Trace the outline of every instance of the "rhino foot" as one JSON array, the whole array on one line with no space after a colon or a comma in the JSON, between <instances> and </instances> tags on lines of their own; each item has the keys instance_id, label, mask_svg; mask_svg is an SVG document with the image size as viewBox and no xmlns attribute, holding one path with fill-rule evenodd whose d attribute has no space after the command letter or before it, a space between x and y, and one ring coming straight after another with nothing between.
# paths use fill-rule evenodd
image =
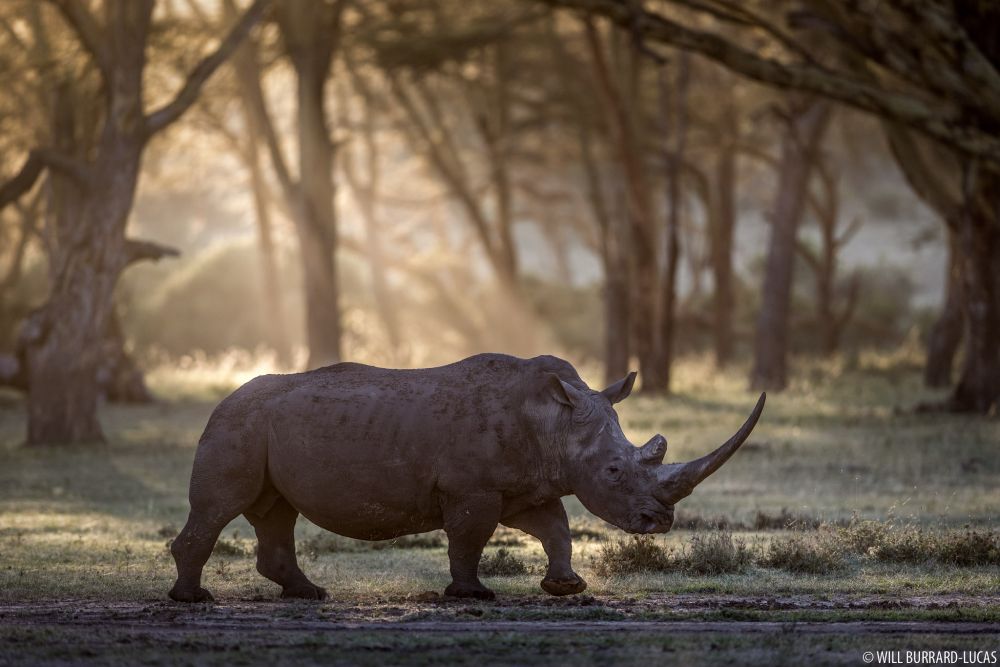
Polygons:
<instances>
[{"instance_id":1,"label":"rhino foot","mask_svg":"<svg viewBox=\"0 0 1000 667\"><path fill-rule=\"evenodd\" d=\"M546 592L552 595L561 596L576 594L583 592L587 587L587 582L577 575L575 578L557 579L546 578L541 581L541 588Z\"/></svg>"},{"instance_id":2,"label":"rhino foot","mask_svg":"<svg viewBox=\"0 0 1000 667\"><path fill-rule=\"evenodd\" d=\"M324 588L308 583L310 584L303 584L282 588L281 598L285 599L294 598L312 600L326 600L328 595Z\"/></svg>"},{"instance_id":3,"label":"rhino foot","mask_svg":"<svg viewBox=\"0 0 1000 667\"><path fill-rule=\"evenodd\" d=\"M496 595L493 591L481 585L478 587L466 585L460 585L453 582L445 590L445 595L448 596L462 598L473 598L483 600L494 600Z\"/></svg>"},{"instance_id":4,"label":"rhino foot","mask_svg":"<svg viewBox=\"0 0 1000 667\"><path fill-rule=\"evenodd\" d=\"M168 595L173 601L188 603L194 603L211 602L215 599L208 590L200 587L184 590L175 587L169 591Z\"/></svg>"}]
</instances>

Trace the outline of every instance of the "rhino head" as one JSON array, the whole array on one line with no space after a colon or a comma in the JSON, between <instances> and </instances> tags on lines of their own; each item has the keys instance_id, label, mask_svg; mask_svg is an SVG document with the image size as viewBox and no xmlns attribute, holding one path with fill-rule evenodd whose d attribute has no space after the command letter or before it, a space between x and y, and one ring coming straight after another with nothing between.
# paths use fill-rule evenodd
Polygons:
<instances>
[{"instance_id":1,"label":"rhino head","mask_svg":"<svg viewBox=\"0 0 1000 667\"><path fill-rule=\"evenodd\" d=\"M558 439L565 455L565 468L571 489L590 512L629 533L663 533L669 531L674 519L674 504L692 493L695 487L724 464L748 438L763 410L765 394L761 395L752 413L736 434L710 454L686 463L663 464L667 448L667 440L659 433L641 447L636 447L623 434L613 405L630 395L636 376L634 372L601 392L579 388L550 373L548 391L559 405Z\"/></svg>"}]
</instances>

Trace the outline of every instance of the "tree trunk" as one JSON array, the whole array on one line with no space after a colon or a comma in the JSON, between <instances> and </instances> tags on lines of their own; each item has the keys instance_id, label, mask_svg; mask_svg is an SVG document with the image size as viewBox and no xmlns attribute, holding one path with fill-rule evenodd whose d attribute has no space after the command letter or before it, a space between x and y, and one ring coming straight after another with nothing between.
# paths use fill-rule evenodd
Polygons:
<instances>
[{"instance_id":1,"label":"tree trunk","mask_svg":"<svg viewBox=\"0 0 1000 667\"><path fill-rule=\"evenodd\" d=\"M612 141L619 163L624 189L630 246L630 259L634 272L630 281L629 310L637 315L629 320L644 391L661 391L664 385L662 359L662 347L658 342L660 334L660 279L657 261L655 223L640 134L639 121L635 110L642 105L627 103L615 82L609 69L599 31L592 21L584 20L584 26L597 90L603 106ZM639 78L641 56L634 49L630 54L627 78L634 84ZM632 84L629 88L631 102L637 101L638 87Z\"/></svg>"},{"instance_id":2,"label":"tree trunk","mask_svg":"<svg viewBox=\"0 0 1000 667\"><path fill-rule=\"evenodd\" d=\"M32 316L24 353L28 383L28 446L100 442L104 439L97 412L99 391L98 373L117 280L128 262L124 235L127 219L132 208L146 136L142 91L145 45L153 2L110 2L107 16L111 57L115 59L114 74L107 82L108 112L94 152L94 160L87 164L85 182L52 170L52 230L57 241L49 257L50 291L47 302ZM53 136L59 149L77 157L85 147L78 144L77 132L86 129L77 126L75 105L82 102L73 99L70 84L57 95L53 112Z\"/></svg>"},{"instance_id":3,"label":"tree trunk","mask_svg":"<svg viewBox=\"0 0 1000 667\"><path fill-rule=\"evenodd\" d=\"M271 201L268 195L267 182L260 164L260 153L257 135L252 135L247 142L246 160L250 173L250 186L253 192L254 217L257 223L257 249L260 254L260 262L261 292L264 298L265 324L279 364L285 367L290 367L292 362L292 342L288 332L288 322L284 299L281 295L281 281L278 275L278 261L271 217Z\"/></svg>"},{"instance_id":4,"label":"tree trunk","mask_svg":"<svg viewBox=\"0 0 1000 667\"><path fill-rule=\"evenodd\" d=\"M760 310L756 327L754 364L750 379L751 386L755 389L782 390L787 384L787 356L793 267L797 233L804 209L812 164L829 116L830 103L812 100L796 112L784 137L777 195L771 221L771 233Z\"/></svg>"},{"instance_id":5,"label":"tree trunk","mask_svg":"<svg viewBox=\"0 0 1000 667\"><path fill-rule=\"evenodd\" d=\"M735 204L736 170L736 150L728 145L719 152L716 164L716 181L717 199L714 214L710 216L710 253L714 285L713 302L713 331L715 362L717 367L724 368L731 362L734 351L733 320L734 297L733 246L736 219Z\"/></svg>"},{"instance_id":6,"label":"tree trunk","mask_svg":"<svg viewBox=\"0 0 1000 667\"><path fill-rule=\"evenodd\" d=\"M827 225L826 221L821 224L822 246L819 270L816 272L817 290L816 304L817 310L817 318L820 330L820 351L823 356L829 358L835 354L839 346L839 328L834 307L835 287L837 267L837 250L835 239L835 219Z\"/></svg>"},{"instance_id":7,"label":"tree trunk","mask_svg":"<svg viewBox=\"0 0 1000 667\"><path fill-rule=\"evenodd\" d=\"M127 263L124 240L125 223L132 206L143 144L128 136L106 136L90 185L80 198L80 215L73 230L64 230L73 245L61 244L66 251L54 253L53 280L48 301L36 316L37 334L27 343L26 354L28 381L28 445L71 443L100 442L104 438L97 416L99 389L98 373L108 320L112 313L114 289L121 271Z\"/></svg>"},{"instance_id":8,"label":"tree trunk","mask_svg":"<svg viewBox=\"0 0 1000 667\"><path fill-rule=\"evenodd\" d=\"M663 304L658 332L659 356L659 371L647 391L670 392L672 364L675 350L678 269L680 254L680 229L683 210L683 195L681 173L687 136L687 92L690 70L690 55L683 51L679 56L677 78L671 100L666 77L666 64L660 64L659 78L661 113L664 119L664 157L667 168L668 188L666 231L666 263L662 291Z\"/></svg>"},{"instance_id":9,"label":"tree trunk","mask_svg":"<svg viewBox=\"0 0 1000 667\"><path fill-rule=\"evenodd\" d=\"M610 385L628 374L631 352L631 301L630 268L626 249L630 247L627 227L622 223L625 206L618 205L622 198L620 180L613 179L611 200L615 205L609 205L608 189L598 167L593 135L595 122L587 113L574 116L580 151L580 158L586 180L588 201L597 229L597 244L604 272L602 296L604 312L603 356L605 385ZM549 21L549 40L557 64L559 77L574 105L584 109L587 105L592 88L575 77L576 65L569 57L555 29L555 21Z\"/></svg>"},{"instance_id":10,"label":"tree trunk","mask_svg":"<svg viewBox=\"0 0 1000 667\"><path fill-rule=\"evenodd\" d=\"M630 373L632 342L632 306L631 269L626 252L630 245L627 236L629 229L621 223L625 207L617 206L613 223L603 196L600 200L600 210L605 221L601 226L602 244L602 257L605 275L603 294L604 306L604 342L605 384L610 385ZM600 182L596 179L591 185L592 189L600 187ZM615 197L616 201L623 197Z\"/></svg>"},{"instance_id":11,"label":"tree trunk","mask_svg":"<svg viewBox=\"0 0 1000 667\"><path fill-rule=\"evenodd\" d=\"M143 77L146 61L146 47L154 4L153 0L107 0L103 5L103 22L99 24L86 3L57 3L58 8L101 74L104 110L99 129L75 122L88 114L58 93L53 111L55 149L45 150L42 158L52 177L52 204L56 212L52 233L56 241L49 258L51 279L48 302L31 317L24 355L28 384L28 445L93 442L104 439L97 415L99 387L98 374L117 281L125 266L156 244L130 242L125 237L126 223L133 204L143 151L150 137L176 121L192 105L205 82L259 20L266 7L264 0L256 0L212 53L199 62L170 101L147 115L144 108ZM80 146L67 138L85 134L91 143Z\"/></svg>"},{"instance_id":12,"label":"tree trunk","mask_svg":"<svg viewBox=\"0 0 1000 667\"><path fill-rule=\"evenodd\" d=\"M348 146L343 153L340 165L364 223L365 237L365 248L376 309L381 320L390 350L390 359L397 365L403 362L405 356L402 346L401 328L396 302L388 280L388 258L383 238L384 232L379 209L380 183L380 154L375 122L377 103L367 86L359 85L356 92L360 94L364 103L361 109L362 117L359 122L362 128L363 160L355 156L361 153ZM355 81L359 75L348 58L347 66ZM348 102L345 95L338 98L342 106L348 109ZM365 174L363 183L359 171Z\"/></svg>"},{"instance_id":13,"label":"tree trunk","mask_svg":"<svg viewBox=\"0 0 1000 667\"><path fill-rule=\"evenodd\" d=\"M333 159L334 152L325 110L325 90L331 67L343 3L315 3L310 0L283 0L278 6L279 24L286 49L296 73L299 168L299 182L294 216L302 262L306 313L306 331L309 350L308 367L312 368L341 361L341 326L336 261L337 234L334 201Z\"/></svg>"},{"instance_id":14,"label":"tree trunk","mask_svg":"<svg viewBox=\"0 0 1000 667\"><path fill-rule=\"evenodd\" d=\"M927 357L924 376L925 385L937 388L950 386L952 381L952 370L956 353L961 343L965 327L964 314L965 307L962 296L963 274L960 261L960 250L957 246L957 240L953 231L949 231L949 258L945 279L946 285L944 302L941 313L930 330L927 343Z\"/></svg>"},{"instance_id":15,"label":"tree trunk","mask_svg":"<svg viewBox=\"0 0 1000 667\"><path fill-rule=\"evenodd\" d=\"M967 339L965 359L961 376L951 398L951 409L986 414L992 410L1000 397L1000 260L1000 200L997 195L1000 177L992 173L981 172L973 166L966 165L967 175L966 201L958 230L958 242L962 252L962 270L967 328Z\"/></svg>"},{"instance_id":16,"label":"tree trunk","mask_svg":"<svg viewBox=\"0 0 1000 667\"><path fill-rule=\"evenodd\" d=\"M292 348L287 323L287 313L281 291L276 248L273 237L273 228L268 187L260 163L259 146L257 136L253 135L247 142L246 160L250 173L257 231L257 242L260 259L261 275L261 288L265 310L265 322L279 365L290 367L292 360Z\"/></svg>"}]
</instances>

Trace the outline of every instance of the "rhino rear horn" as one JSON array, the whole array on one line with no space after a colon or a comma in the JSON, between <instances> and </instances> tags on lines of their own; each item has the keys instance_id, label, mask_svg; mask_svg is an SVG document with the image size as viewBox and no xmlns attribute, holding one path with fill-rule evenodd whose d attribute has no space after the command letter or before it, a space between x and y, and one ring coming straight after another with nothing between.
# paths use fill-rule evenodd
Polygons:
<instances>
[{"instance_id":1,"label":"rhino rear horn","mask_svg":"<svg viewBox=\"0 0 1000 667\"><path fill-rule=\"evenodd\" d=\"M767 395L762 393L754 409L743 425L728 441L711 453L698 459L685 463L668 464L661 466L657 473L660 491L657 495L658 499L665 504L673 504L689 495L697 485L721 467L749 437L761 415Z\"/></svg>"}]
</instances>

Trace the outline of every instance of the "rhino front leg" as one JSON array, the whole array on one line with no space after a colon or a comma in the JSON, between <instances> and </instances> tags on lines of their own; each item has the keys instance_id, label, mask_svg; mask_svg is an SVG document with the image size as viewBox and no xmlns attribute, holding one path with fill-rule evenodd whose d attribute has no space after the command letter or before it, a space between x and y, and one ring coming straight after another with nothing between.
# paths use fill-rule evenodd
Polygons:
<instances>
[{"instance_id":1,"label":"rhino front leg","mask_svg":"<svg viewBox=\"0 0 1000 667\"><path fill-rule=\"evenodd\" d=\"M449 543L448 552L452 582L445 590L445 595L490 600L495 599L495 593L482 584L478 576L479 563L485 546L497 527L501 513L502 497L498 494L484 494L468 497L449 499L443 502L444 527Z\"/></svg>"},{"instance_id":2,"label":"rhino front leg","mask_svg":"<svg viewBox=\"0 0 1000 667\"><path fill-rule=\"evenodd\" d=\"M564 507L560 499L554 499L536 507L531 508L503 520L504 525L521 530L539 539L549 560L547 575L541 582L542 589L551 594L559 596L580 593L586 589L587 583L571 568L572 540Z\"/></svg>"}]
</instances>

